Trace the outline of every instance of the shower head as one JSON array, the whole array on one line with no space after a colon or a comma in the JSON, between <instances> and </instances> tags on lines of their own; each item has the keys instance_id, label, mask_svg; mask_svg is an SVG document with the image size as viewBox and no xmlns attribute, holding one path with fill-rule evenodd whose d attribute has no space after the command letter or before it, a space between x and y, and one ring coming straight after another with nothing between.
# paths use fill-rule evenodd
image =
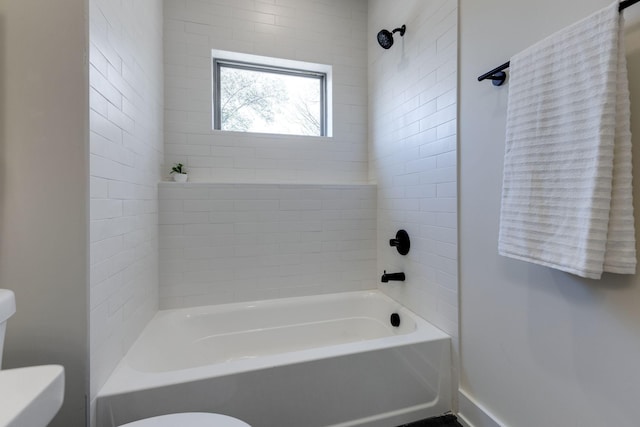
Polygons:
<instances>
[{"instance_id":1,"label":"shower head","mask_svg":"<svg viewBox=\"0 0 640 427\"><path fill-rule=\"evenodd\" d=\"M399 32L400 36L404 36L406 29L406 25L401 25L403 26L395 29L391 32L385 29L381 30L377 35L377 38L379 45L385 49L389 49L394 43L393 36L394 33Z\"/></svg>"}]
</instances>

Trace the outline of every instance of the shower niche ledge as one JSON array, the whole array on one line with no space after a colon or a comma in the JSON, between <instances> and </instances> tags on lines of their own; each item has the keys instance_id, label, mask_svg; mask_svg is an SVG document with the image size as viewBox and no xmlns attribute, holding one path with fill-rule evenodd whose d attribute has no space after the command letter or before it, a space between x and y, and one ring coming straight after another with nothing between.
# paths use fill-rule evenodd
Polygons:
<instances>
[{"instance_id":1,"label":"shower niche ledge","mask_svg":"<svg viewBox=\"0 0 640 427\"><path fill-rule=\"evenodd\" d=\"M376 199L377 185L372 183L309 183L275 182L271 183L261 182L244 183L222 182L215 183L211 182L194 182L180 183L163 181L158 184L159 200L174 199L201 199L222 200L226 199L245 200L313 200L320 201L326 199ZM307 209L312 210L325 208L317 204L309 203Z\"/></svg>"},{"instance_id":2,"label":"shower niche ledge","mask_svg":"<svg viewBox=\"0 0 640 427\"><path fill-rule=\"evenodd\" d=\"M266 181L244 182L222 181L215 182L203 181L190 181L182 183L168 180L166 181L163 180L158 183L159 187L179 187L190 188L223 186L250 187L248 186L264 187L273 186L285 187L289 186L294 187L375 187L378 185L373 182L303 182L281 181Z\"/></svg>"}]
</instances>

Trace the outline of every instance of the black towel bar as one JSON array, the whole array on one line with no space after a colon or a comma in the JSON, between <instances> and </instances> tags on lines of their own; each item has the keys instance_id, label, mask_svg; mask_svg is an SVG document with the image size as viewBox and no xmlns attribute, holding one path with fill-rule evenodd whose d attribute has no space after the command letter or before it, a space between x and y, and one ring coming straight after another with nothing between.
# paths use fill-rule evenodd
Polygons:
<instances>
[{"instance_id":1,"label":"black towel bar","mask_svg":"<svg viewBox=\"0 0 640 427\"><path fill-rule=\"evenodd\" d=\"M503 84L506 79L506 73L503 71L510 67L510 61L505 63L478 77L477 80L482 81L487 79L492 80L495 86L499 86ZM620 3L619 8L620 12L632 5L636 3L640 2L640 0L625 0Z\"/></svg>"}]
</instances>

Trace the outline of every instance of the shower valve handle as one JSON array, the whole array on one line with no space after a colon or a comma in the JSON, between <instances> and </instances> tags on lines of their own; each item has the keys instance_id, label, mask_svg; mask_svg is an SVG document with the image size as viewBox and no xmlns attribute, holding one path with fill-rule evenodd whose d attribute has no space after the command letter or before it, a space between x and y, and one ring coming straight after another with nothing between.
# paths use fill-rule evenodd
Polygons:
<instances>
[{"instance_id":1,"label":"shower valve handle","mask_svg":"<svg viewBox=\"0 0 640 427\"><path fill-rule=\"evenodd\" d=\"M406 255L410 249L410 241L408 233L404 230L399 230L396 235L396 239L390 239L389 243L391 247L396 247L398 252L402 255Z\"/></svg>"}]
</instances>

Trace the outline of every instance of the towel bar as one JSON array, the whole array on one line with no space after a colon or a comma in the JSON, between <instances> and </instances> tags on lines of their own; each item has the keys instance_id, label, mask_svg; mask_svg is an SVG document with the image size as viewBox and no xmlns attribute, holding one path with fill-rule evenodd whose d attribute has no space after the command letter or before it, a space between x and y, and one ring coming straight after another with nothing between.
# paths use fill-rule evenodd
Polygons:
<instances>
[{"instance_id":1,"label":"towel bar","mask_svg":"<svg viewBox=\"0 0 640 427\"><path fill-rule=\"evenodd\" d=\"M505 63L478 77L477 80L479 81L488 80L492 80L494 86L501 86L505 82L506 78L506 73L503 71L510 67L510 61ZM621 12L628 7L639 2L640 0L625 0L620 3L618 10Z\"/></svg>"}]
</instances>

